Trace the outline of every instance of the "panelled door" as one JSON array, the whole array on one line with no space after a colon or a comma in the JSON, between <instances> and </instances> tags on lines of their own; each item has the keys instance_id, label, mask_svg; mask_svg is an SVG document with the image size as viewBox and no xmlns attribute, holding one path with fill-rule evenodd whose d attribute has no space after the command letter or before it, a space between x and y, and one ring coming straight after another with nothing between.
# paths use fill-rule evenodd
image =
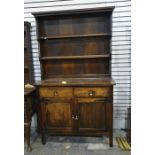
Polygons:
<instances>
[{"instance_id":1,"label":"panelled door","mask_svg":"<svg viewBox=\"0 0 155 155\"><path fill-rule=\"evenodd\" d=\"M65 133L71 132L73 128L72 109L73 103L72 99L63 99L59 98L57 99L49 99L44 102L45 103L41 105L42 107L43 120L45 128L46 131L54 133L59 133L61 132Z\"/></svg>"},{"instance_id":2,"label":"panelled door","mask_svg":"<svg viewBox=\"0 0 155 155\"><path fill-rule=\"evenodd\" d=\"M97 98L79 98L78 100L77 98L78 113L77 111L78 123L78 130L79 132L83 132L87 131L94 132L101 131L101 132L106 130L106 123L107 125L106 118L107 114L106 109L106 103L101 100Z\"/></svg>"}]
</instances>

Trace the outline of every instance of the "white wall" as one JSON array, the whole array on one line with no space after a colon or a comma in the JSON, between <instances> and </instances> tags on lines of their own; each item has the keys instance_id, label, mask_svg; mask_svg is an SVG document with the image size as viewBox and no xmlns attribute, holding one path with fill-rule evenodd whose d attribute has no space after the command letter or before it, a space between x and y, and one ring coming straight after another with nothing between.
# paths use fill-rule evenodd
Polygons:
<instances>
[{"instance_id":1,"label":"white wall","mask_svg":"<svg viewBox=\"0 0 155 155\"><path fill-rule=\"evenodd\" d=\"M70 10L76 9L89 8L100 7L115 6L112 18L112 76L116 82L116 86L114 88L114 128L125 128L126 123L127 109L131 104L131 96L130 98L131 90L131 76L130 78L131 72L131 4L130 0L24 0L24 21L27 21L31 23L32 48L33 56L33 60L35 76L35 81L40 80L40 68L38 56L38 45L36 35L36 26L35 19L31 13L32 12L44 11L67 10L72 9Z\"/></svg>"}]
</instances>

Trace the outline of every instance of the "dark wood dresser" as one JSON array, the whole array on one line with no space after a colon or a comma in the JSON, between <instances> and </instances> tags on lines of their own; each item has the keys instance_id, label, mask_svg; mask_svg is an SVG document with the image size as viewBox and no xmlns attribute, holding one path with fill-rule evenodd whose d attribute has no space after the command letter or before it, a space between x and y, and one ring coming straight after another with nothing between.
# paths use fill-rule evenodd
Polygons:
<instances>
[{"instance_id":1,"label":"dark wood dresser","mask_svg":"<svg viewBox=\"0 0 155 155\"><path fill-rule=\"evenodd\" d=\"M72 11L52 12L33 13L37 22L39 47L40 51L40 60L42 76L42 80L37 83L36 84L39 97L39 112L38 110L39 121L42 137L42 143L45 144L47 134L54 135L100 136L105 135L109 137L109 145L113 146L113 88L114 82L111 78L111 19L113 8L109 7L110 8L105 8L81 10Z\"/></svg>"}]
</instances>

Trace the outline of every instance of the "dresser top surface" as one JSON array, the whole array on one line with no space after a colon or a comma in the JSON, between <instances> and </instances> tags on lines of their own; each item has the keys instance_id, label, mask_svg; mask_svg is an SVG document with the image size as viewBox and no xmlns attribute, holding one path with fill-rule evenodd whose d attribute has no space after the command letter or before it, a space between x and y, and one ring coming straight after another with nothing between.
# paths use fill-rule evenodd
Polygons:
<instances>
[{"instance_id":1,"label":"dresser top surface","mask_svg":"<svg viewBox=\"0 0 155 155\"><path fill-rule=\"evenodd\" d=\"M36 85L41 86L108 86L113 85L115 84L114 80L107 78L54 78L50 79L43 80L36 82L35 86Z\"/></svg>"}]
</instances>

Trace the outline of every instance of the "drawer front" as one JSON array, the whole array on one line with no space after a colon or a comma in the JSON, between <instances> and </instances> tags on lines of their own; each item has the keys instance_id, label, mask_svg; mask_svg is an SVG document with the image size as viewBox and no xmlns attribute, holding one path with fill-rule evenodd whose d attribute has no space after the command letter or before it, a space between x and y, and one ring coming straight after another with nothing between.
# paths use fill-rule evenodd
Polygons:
<instances>
[{"instance_id":1,"label":"drawer front","mask_svg":"<svg viewBox=\"0 0 155 155\"><path fill-rule=\"evenodd\" d=\"M75 96L78 97L108 97L112 95L112 89L109 87L91 87L87 88L89 87L85 88L81 87L79 88L75 88Z\"/></svg>"},{"instance_id":2,"label":"drawer front","mask_svg":"<svg viewBox=\"0 0 155 155\"><path fill-rule=\"evenodd\" d=\"M39 91L40 97L72 97L73 95L73 89L71 88L66 88L52 87L43 87L39 88Z\"/></svg>"}]
</instances>

